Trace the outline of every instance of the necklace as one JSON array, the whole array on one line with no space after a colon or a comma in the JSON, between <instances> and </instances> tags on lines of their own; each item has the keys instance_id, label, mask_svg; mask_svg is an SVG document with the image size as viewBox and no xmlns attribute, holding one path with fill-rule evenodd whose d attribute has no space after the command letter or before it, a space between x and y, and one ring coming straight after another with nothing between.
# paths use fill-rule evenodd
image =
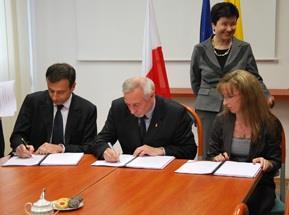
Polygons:
<instances>
[{"instance_id":1,"label":"necklace","mask_svg":"<svg viewBox=\"0 0 289 215\"><path fill-rule=\"evenodd\" d=\"M228 49L223 53L218 53L216 50L215 45L215 41L213 37L212 42L212 43L214 50L214 54L219 57L223 57L229 54L230 51L232 46L232 40L230 41L230 45Z\"/></svg>"},{"instance_id":2,"label":"necklace","mask_svg":"<svg viewBox=\"0 0 289 215\"><path fill-rule=\"evenodd\" d=\"M217 52L215 48L214 49L214 54L219 57L223 57L229 54L231 47L230 45L229 49L225 50L227 51L221 54Z\"/></svg>"}]
</instances>

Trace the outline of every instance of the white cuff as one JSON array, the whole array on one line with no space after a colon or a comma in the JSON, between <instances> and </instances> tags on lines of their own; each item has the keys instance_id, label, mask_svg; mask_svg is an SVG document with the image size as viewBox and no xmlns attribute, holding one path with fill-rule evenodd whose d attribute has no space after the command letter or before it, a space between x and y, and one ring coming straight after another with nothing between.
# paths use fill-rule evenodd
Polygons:
<instances>
[{"instance_id":1,"label":"white cuff","mask_svg":"<svg viewBox=\"0 0 289 215\"><path fill-rule=\"evenodd\" d=\"M64 144L59 144L57 145L61 146L62 150L60 153L64 153L65 152L65 148Z\"/></svg>"}]
</instances>

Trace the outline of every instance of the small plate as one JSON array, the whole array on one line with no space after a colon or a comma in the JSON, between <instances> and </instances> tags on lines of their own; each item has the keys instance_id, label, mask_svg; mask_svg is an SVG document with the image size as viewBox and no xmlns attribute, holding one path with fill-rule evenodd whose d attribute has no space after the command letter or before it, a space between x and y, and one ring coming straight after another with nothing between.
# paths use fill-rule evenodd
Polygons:
<instances>
[{"instance_id":1,"label":"small plate","mask_svg":"<svg viewBox=\"0 0 289 215\"><path fill-rule=\"evenodd\" d=\"M81 201L78 207L76 208L59 208L55 206L55 201L53 201L53 209L55 210L62 211L66 211L75 210L80 208L84 206L84 201Z\"/></svg>"}]
</instances>

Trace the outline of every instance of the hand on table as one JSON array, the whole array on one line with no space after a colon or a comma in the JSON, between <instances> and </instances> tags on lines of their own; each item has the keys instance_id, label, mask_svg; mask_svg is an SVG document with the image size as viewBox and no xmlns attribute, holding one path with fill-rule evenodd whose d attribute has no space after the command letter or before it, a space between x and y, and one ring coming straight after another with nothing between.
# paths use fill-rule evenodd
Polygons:
<instances>
[{"instance_id":1,"label":"hand on table","mask_svg":"<svg viewBox=\"0 0 289 215\"><path fill-rule=\"evenodd\" d=\"M225 152L223 153L221 153L213 158L214 161L222 162L223 161L229 160L229 157L227 153Z\"/></svg>"},{"instance_id":2,"label":"hand on table","mask_svg":"<svg viewBox=\"0 0 289 215\"><path fill-rule=\"evenodd\" d=\"M53 144L45 142L46 143L44 143L37 149L36 154L45 154L43 155L47 154L52 153L50 154L57 153L62 153L63 151L63 147L59 144Z\"/></svg>"},{"instance_id":3,"label":"hand on table","mask_svg":"<svg viewBox=\"0 0 289 215\"><path fill-rule=\"evenodd\" d=\"M271 170L273 168L273 164L271 163L272 162L262 157L259 157L252 160L254 161L251 161L255 164L256 163L260 163L262 170L266 172L267 171Z\"/></svg>"},{"instance_id":4,"label":"hand on table","mask_svg":"<svg viewBox=\"0 0 289 215\"><path fill-rule=\"evenodd\" d=\"M148 155L152 156L165 155L165 151L163 147L153 147L146 145L144 145L139 147L135 150L133 155L136 156L141 156Z\"/></svg>"}]
</instances>

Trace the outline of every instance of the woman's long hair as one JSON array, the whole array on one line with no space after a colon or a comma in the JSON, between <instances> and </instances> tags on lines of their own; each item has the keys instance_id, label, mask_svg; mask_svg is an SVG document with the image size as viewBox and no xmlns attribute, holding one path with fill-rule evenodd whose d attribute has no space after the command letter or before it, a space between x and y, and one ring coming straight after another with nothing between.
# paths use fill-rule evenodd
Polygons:
<instances>
[{"instance_id":1,"label":"woman's long hair","mask_svg":"<svg viewBox=\"0 0 289 215\"><path fill-rule=\"evenodd\" d=\"M253 143L257 141L261 134L262 128L265 124L270 130L270 132L274 132L275 125L276 119L270 111L267 101L262 88L259 82L254 75L246 71L242 70L237 70L226 74L220 81L217 87L218 91L222 94L223 90L227 90L233 94L234 89L235 90L239 91L241 100L241 105L240 109L244 118L246 124L251 127L251 138ZM223 112L230 112L226 107Z\"/></svg>"}]
</instances>

